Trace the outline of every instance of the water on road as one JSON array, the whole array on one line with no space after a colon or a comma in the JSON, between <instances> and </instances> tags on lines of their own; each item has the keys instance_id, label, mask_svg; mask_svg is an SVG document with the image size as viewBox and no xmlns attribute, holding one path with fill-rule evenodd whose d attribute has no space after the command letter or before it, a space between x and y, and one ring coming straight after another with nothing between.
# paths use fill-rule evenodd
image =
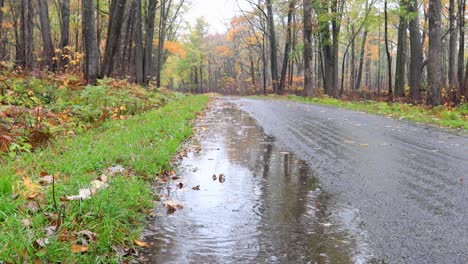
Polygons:
<instances>
[{"instance_id":1,"label":"water on road","mask_svg":"<svg viewBox=\"0 0 468 264\"><path fill-rule=\"evenodd\" d=\"M348 263L365 262L369 260L365 242L365 234L359 228L360 222L352 208L338 207L334 202L334 197L322 190L318 181L310 167L292 153L286 151L273 138L266 135L253 118L231 103L219 99L197 124L197 133L191 145L199 145L183 159L177 169L178 179L162 184L159 188L159 192L163 193L158 210L158 215L148 226L144 239L153 245L145 251L145 261L149 263ZM184 206L169 215L163 204L167 200ZM181 190L176 186L180 183L184 184ZM199 185L199 190L191 189Z\"/></svg>"}]
</instances>

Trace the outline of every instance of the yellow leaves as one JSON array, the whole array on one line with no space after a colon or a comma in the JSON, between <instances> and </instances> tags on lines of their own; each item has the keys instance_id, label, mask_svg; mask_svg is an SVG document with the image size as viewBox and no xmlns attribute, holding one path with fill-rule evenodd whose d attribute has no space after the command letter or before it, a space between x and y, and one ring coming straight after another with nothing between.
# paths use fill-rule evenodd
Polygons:
<instances>
[{"instance_id":1,"label":"yellow leaves","mask_svg":"<svg viewBox=\"0 0 468 264\"><path fill-rule=\"evenodd\" d=\"M22 193L23 196L29 199L33 199L39 195L41 186L39 184L33 183L29 177L25 176L23 178L23 186L25 187Z\"/></svg>"},{"instance_id":2,"label":"yellow leaves","mask_svg":"<svg viewBox=\"0 0 468 264\"><path fill-rule=\"evenodd\" d=\"M164 43L164 48L172 54L180 56L181 58L185 58L186 56L186 52L184 48L180 42L166 41Z\"/></svg>"},{"instance_id":3,"label":"yellow leaves","mask_svg":"<svg viewBox=\"0 0 468 264\"><path fill-rule=\"evenodd\" d=\"M215 49L216 55L222 57L232 57L233 55L232 51L226 46L216 46Z\"/></svg>"},{"instance_id":4,"label":"yellow leaves","mask_svg":"<svg viewBox=\"0 0 468 264\"><path fill-rule=\"evenodd\" d=\"M138 240L135 239L133 242L137 245L141 247L149 247L149 244L145 242Z\"/></svg>"}]
</instances>

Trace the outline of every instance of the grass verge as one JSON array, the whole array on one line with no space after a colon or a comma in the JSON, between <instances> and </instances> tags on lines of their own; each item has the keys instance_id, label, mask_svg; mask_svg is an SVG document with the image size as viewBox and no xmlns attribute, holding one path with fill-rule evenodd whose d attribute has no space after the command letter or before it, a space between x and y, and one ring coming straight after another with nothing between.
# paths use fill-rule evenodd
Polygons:
<instances>
[{"instance_id":1,"label":"grass verge","mask_svg":"<svg viewBox=\"0 0 468 264\"><path fill-rule=\"evenodd\" d=\"M443 127L468 130L468 104L464 104L460 105L455 108L449 108L442 106L431 108L420 105L416 105L400 103L393 103L370 101L346 101L338 99L326 97L304 97L292 95L283 96L273 95L266 96L252 96L249 98L264 99L288 100L297 102L331 106L370 113L400 119L404 119L412 121L430 124L434 124Z\"/></svg>"},{"instance_id":2,"label":"grass verge","mask_svg":"<svg viewBox=\"0 0 468 264\"><path fill-rule=\"evenodd\" d=\"M169 162L181 143L192 133L192 120L205 106L208 101L208 96L188 96L176 99L162 108L131 117L126 120L106 122L101 126L75 137L58 140L54 146L35 153L27 153L14 159L7 160L0 168L0 263L100 263L117 263L131 255L140 235L147 211L152 207L152 196L150 180L162 171L169 169ZM104 173L109 177L106 188L99 189L90 199L67 201L66 196L78 194L80 189L89 187L91 182ZM124 169L112 176L107 168L118 164ZM52 184L44 179L53 174L55 180Z\"/></svg>"}]
</instances>

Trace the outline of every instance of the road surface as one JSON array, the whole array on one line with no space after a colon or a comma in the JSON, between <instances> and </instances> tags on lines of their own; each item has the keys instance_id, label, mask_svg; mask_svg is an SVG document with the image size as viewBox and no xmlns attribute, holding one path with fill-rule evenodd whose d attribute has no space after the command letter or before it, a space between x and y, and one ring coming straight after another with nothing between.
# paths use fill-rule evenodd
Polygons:
<instances>
[{"instance_id":1,"label":"road surface","mask_svg":"<svg viewBox=\"0 0 468 264\"><path fill-rule=\"evenodd\" d=\"M184 207L167 215L164 206L158 206L157 216L147 228L144 239L154 245L145 251L144 262L153 263L468 263L468 137L443 130L353 111L285 101L219 98L211 107L204 118L198 121L196 135L192 143L192 150L180 164L176 173L181 179L159 184L162 202L180 203Z\"/></svg>"},{"instance_id":2,"label":"road surface","mask_svg":"<svg viewBox=\"0 0 468 264\"><path fill-rule=\"evenodd\" d=\"M265 133L272 136L298 156L306 161L320 181L323 189L334 196L335 204L349 207L355 210L361 220L360 228L365 232L368 246L376 259L391 263L468 263L468 137L429 127L358 112L326 107L282 101L249 100L244 99L236 102L243 109L251 114L264 129Z\"/></svg>"}]
</instances>

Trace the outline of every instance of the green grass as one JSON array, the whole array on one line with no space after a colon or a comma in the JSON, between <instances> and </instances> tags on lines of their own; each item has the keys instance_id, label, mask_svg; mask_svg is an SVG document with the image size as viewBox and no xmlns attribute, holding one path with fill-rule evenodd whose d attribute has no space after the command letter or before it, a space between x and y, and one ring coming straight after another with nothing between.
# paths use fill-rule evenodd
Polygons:
<instances>
[{"instance_id":1,"label":"green grass","mask_svg":"<svg viewBox=\"0 0 468 264\"><path fill-rule=\"evenodd\" d=\"M271 95L267 96L253 96L250 98L266 99L288 100L298 102L338 107L352 110L365 112L400 119L404 119L412 121L430 124L434 124L443 127L462 129L468 130L468 104L463 104L449 110L445 107L441 106L430 108L418 105L399 103L394 103L390 104L385 102L368 101L348 101L327 97L303 97L291 95L284 96Z\"/></svg>"},{"instance_id":2,"label":"green grass","mask_svg":"<svg viewBox=\"0 0 468 264\"><path fill-rule=\"evenodd\" d=\"M189 96L176 99L158 110L153 110L130 118L124 121L108 121L98 128L90 130L78 136L59 140L54 146L35 153L26 153L15 160L11 159L0 165L0 262L16 263L37 261L55 263L117 263L123 261L112 247L126 248L134 246L134 239L138 239L141 233L147 210L151 208L154 197L151 190L151 180L160 172L169 169L169 161L181 144L192 132L192 120L205 106L208 100L207 96ZM80 188L89 187L89 183L103 173L107 167L118 164L134 172L129 176L122 175L109 178L109 187L101 190L89 200L64 202L63 222L53 236L46 236L44 228L56 224L58 210L54 207L51 185L41 187L40 192L44 194L44 200L38 212L34 213L25 207L28 188L22 184L22 177L29 176L35 184L39 182L41 172L59 175L55 185L55 194L59 209L61 205L60 197L77 194ZM96 240L88 245L86 253L72 254L71 247L78 239L76 232L88 230L96 234ZM47 237L49 241L44 248L36 245L35 240ZM23 219L28 219L30 227L24 226ZM23 194L15 199L14 194Z\"/></svg>"}]
</instances>

